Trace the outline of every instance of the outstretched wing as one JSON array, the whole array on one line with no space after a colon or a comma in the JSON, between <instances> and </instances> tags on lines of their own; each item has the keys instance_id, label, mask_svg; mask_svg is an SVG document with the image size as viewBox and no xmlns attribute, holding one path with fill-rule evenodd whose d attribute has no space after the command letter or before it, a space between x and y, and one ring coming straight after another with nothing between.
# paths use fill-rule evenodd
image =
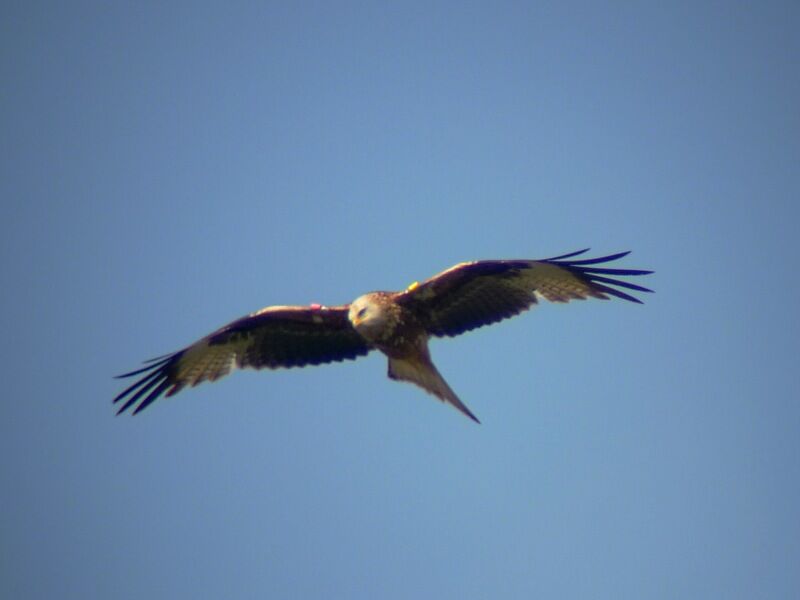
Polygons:
<instances>
[{"instance_id":1,"label":"outstretched wing","mask_svg":"<svg viewBox=\"0 0 800 600\"><path fill-rule=\"evenodd\" d=\"M653 271L599 267L593 266L613 261L626 256L629 251L593 259L573 260L589 250L584 250L542 260L487 260L459 264L399 294L396 301L414 312L430 334L438 336L452 336L517 315L536 304L538 295L552 302L567 302L574 299L598 298L607 299L611 295L636 303L642 302L619 288L643 292L653 291L643 287L614 277L646 275Z\"/></svg>"},{"instance_id":2,"label":"outstretched wing","mask_svg":"<svg viewBox=\"0 0 800 600\"><path fill-rule=\"evenodd\" d=\"M214 381L226 375L234 368L264 368L299 367L357 358L368 353L371 348L353 328L347 318L348 306L328 307L313 305L309 307L297 306L278 306L268 307L231 323L180 351L151 360L146 367L118 376L122 378L142 375L138 380L114 398L114 403L125 400L118 413L122 413L138 402L133 414L138 413L163 394L170 397L188 385L194 386L204 381Z\"/></svg>"}]
</instances>

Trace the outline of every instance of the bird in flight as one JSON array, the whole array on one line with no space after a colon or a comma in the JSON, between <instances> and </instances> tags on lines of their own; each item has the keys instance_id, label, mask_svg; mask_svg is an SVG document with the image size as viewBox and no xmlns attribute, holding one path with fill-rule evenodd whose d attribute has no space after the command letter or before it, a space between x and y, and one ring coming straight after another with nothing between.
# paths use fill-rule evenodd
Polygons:
<instances>
[{"instance_id":1,"label":"bird in flight","mask_svg":"<svg viewBox=\"0 0 800 600\"><path fill-rule=\"evenodd\" d=\"M540 260L485 260L460 263L420 283L415 282L400 292L377 291L366 294L345 305L269 306L230 323L183 349L145 362L147 366L118 376L122 378L142 376L114 398L113 403L122 402L117 415L134 406L133 414L140 412L161 396L172 396L186 387L221 378L236 368L271 369L297 367L355 359L377 349L388 356L388 378L413 383L459 410L476 422L480 422L449 386L432 362L428 346L430 337L451 337L516 315L528 309L541 298L554 302L591 298L608 299L611 295L637 304L642 301L618 288L641 292L653 292L645 287L617 278L651 274L646 270L623 269L600 266L627 256L628 251L598 258L574 260L589 250L584 250Z\"/></svg>"}]
</instances>

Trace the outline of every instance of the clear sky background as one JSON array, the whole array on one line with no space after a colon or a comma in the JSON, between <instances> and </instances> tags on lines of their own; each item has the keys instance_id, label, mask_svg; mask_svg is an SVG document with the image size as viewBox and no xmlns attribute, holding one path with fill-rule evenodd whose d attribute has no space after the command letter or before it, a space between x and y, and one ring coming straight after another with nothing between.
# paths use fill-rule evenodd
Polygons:
<instances>
[{"instance_id":1,"label":"clear sky background","mask_svg":"<svg viewBox=\"0 0 800 600\"><path fill-rule=\"evenodd\" d=\"M797 225L800 214L800 5L794 2L561 3L4 3L0 13L0 257L2 269L3 387L0 409L0 598L796 598L800 592L800 406ZM305 370L244 372L157 403L137 417L115 417L111 400L123 384L111 378L145 359L178 349L233 319L269 304L343 303L374 289L400 289L465 259L540 258L588 246L597 254L633 249L621 266L656 269L643 307L619 301L543 305L517 319L432 345L433 358L454 389L484 423L479 426L410 385L388 381L382 356Z\"/></svg>"}]
</instances>

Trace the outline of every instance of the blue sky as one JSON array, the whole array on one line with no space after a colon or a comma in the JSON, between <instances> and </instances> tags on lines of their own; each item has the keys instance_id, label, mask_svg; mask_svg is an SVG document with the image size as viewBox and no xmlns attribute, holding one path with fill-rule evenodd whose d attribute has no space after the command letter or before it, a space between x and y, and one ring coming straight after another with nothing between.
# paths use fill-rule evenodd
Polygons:
<instances>
[{"instance_id":1,"label":"blue sky","mask_svg":"<svg viewBox=\"0 0 800 600\"><path fill-rule=\"evenodd\" d=\"M372 598L793 598L800 588L800 382L797 357L799 287L794 272L800 187L800 11L796 3L654 3L253 3L140 5L117 3L5 3L0 14L0 190L4 393L0 408L0 596L23 598L323 597ZM122 387L112 376L193 341L234 318L269 304L343 303L373 289L400 289L465 259L547 257L589 246L597 253L634 250L621 266L656 269L645 305L597 301L541 306L519 318L432 345L433 357L452 387L482 420L480 427L410 386L388 381L382 356L307 370L244 372L157 403L136 418L115 417L110 400Z\"/></svg>"}]
</instances>

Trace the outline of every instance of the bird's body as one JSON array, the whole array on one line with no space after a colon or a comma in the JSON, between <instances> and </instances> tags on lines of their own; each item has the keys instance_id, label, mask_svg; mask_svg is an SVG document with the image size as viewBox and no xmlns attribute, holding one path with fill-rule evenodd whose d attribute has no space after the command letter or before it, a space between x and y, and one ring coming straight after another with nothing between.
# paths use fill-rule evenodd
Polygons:
<instances>
[{"instance_id":1,"label":"bird's body","mask_svg":"<svg viewBox=\"0 0 800 600\"><path fill-rule=\"evenodd\" d=\"M537 302L537 296L557 303L592 297L606 299L610 295L634 302L641 302L618 287L647 293L652 290L606 275L625 276L645 275L652 271L596 267L592 266L621 258L625 253L593 259L566 260L584 252L578 252L542 260L496 260L461 263L425 281L398 292L373 292L361 296L348 305L329 307L317 304L306 306L271 306L232 322L181 351L148 361L148 366L121 376L126 377L142 374L141 378L118 395L113 401L126 400L118 412L123 412L138 402L136 414L162 395L171 396L186 386L219 379L235 368L273 368L305 366L356 358L376 348L388 357L388 377L414 383L478 421L441 376L431 360L428 344L430 337L453 336L519 314Z\"/></svg>"}]
</instances>

